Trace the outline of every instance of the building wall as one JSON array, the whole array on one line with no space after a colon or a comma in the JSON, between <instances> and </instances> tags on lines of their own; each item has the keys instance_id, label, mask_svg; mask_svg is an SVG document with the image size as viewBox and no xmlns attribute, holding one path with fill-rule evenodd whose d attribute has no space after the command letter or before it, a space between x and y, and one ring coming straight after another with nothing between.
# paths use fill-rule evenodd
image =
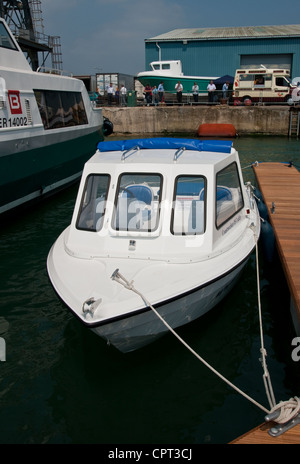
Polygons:
<instances>
[{"instance_id":1,"label":"building wall","mask_svg":"<svg viewBox=\"0 0 300 464\"><path fill-rule=\"evenodd\" d=\"M241 60L241 55L263 55L283 55L292 55L291 77L300 76L300 38L286 37L287 38L249 39L239 39L187 41L186 44L181 41L165 41L157 42L160 48L161 60L181 60L183 68L184 75L219 77L228 74L234 76L235 70L240 68ZM150 62L159 60L159 49L155 42L145 42L145 70L150 69L149 64Z\"/></svg>"}]
</instances>

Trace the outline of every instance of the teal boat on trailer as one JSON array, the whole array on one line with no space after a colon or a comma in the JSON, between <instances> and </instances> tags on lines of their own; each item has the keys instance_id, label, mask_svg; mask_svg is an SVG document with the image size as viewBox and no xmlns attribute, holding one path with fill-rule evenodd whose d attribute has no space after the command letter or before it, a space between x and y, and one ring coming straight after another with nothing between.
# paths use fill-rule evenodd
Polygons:
<instances>
[{"instance_id":1,"label":"teal boat on trailer","mask_svg":"<svg viewBox=\"0 0 300 464\"><path fill-rule=\"evenodd\" d=\"M5 21L0 18L0 51L1 55L0 80L0 215L6 213L51 194L69 185L80 177L85 163L92 155L98 142L104 139L105 126L101 108L95 108L90 101L87 91L82 81L65 75L58 71L52 72L33 71Z\"/></svg>"},{"instance_id":2,"label":"teal boat on trailer","mask_svg":"<svg viewBox=\"0 0 300 464\"><path fill-rule=\"evenodd\" d=\"M151 62L150 65L151 70L138 73L137 78L144 87L148 84L152 87L157 86L157 88L162 81L163 83L164 91L174 93L177 82L180 81L183 87L183 94L193 94L193 87L196 81L199 88L199 95L207 95L207 87L210 81L219 78L214 76L187 76L182 73L182 64L180 60L171 60L169 61L159 61Z\"/></svg>"}]
</instances>

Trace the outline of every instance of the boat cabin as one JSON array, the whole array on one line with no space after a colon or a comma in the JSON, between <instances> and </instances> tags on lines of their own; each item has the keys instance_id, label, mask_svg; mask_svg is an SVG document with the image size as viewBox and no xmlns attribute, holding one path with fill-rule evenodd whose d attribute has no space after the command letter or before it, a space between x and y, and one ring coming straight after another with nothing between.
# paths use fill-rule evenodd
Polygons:
<instances>
[{"instance_id":1,"label":"boat cabin","mask_svg":"<svg viewBox=\"0 0 300 464\"><path fill-rule=\"evenodd\" d=\"M87 257L123 257L155 259L162 259L173 262L185 260L189 262L219 251L227 242L232 244L232 236L238 238L247 225L244 203L244 190L238 156L230 141L208 141L172 139L145 139L141 141L134 140L99 143L97 152L85 166L71 225L66 243L67 248L72 255Z\"/></svg>"},{"instance_id":2,"label":"boat cabin","mask_svg":"<svg viewBox=\"0 0 300 464\"><path fill-rule=\"evenodd\" d=\"M179 76L183 75L182 68L182 64L180 60L173 60L171 61L161 61L151 62L150 65L152 71L156 73L158 73L162 75L169 75L167 74Z\"/></svg>"}]
</instances>

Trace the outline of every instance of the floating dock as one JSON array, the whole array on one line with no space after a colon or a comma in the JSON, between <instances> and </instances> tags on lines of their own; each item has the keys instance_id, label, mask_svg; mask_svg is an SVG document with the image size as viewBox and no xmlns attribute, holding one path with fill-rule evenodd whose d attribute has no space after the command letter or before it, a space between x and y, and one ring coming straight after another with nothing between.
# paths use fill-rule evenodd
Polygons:
<instances>
[{"instance_id":1,"label":"floating dock","mask_svg":"<svg viewBox=\"0 0 300 464\"><path fill-rule=\"evenodd\" d=\"M256 164L253 167L258 186L268 210L269 220L274 232L277 248L291 296L291 312L296 333L300 337L300 173L295 167L287 163L277 163L267 162ZM277 423L264 423L231 442L230 444L300 444L300 424L299 424L276 437L271 436L268 432Z\"/></svg>"},{"instance_id":2,"label":"floating dock","mask_svg":"<svg viewBox=\"0 0 300 464\"><path fill-rule=\"evenodd\" d=\"M274 232L278 252L289 289L291 297L291 312L297 336L300 336L300 173L295 167L288 163L277 163L267 162L256 164L253 168L256 178L258 186L268 210L269 220Z\"/></svg>"},{"instance_id":3,"label":"floating dock","mask_svg":"<svg viewBox=\"0 0 300 464\"><path fill-rule=\"evenodd\" d=\"M228 444L289 444L300 444L300 425L295 426L295 427L288 430L280 436L276 437L272 437L268 432L271 427L274 426L274 423L266 423L259 426L238 438Z\"/></svg>"}]
</instances>

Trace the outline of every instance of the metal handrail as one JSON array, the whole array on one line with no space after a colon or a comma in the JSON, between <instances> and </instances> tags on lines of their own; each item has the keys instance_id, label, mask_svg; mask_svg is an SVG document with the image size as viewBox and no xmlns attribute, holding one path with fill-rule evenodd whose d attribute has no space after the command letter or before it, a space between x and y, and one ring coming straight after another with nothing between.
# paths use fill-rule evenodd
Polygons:
<instances>
[{"instance_id":1,"label":"metal handrail","mask_svg":"<svg viewBox=\"0 0 300 464\"><path fill-rule=\"evenodd\" d=\"M121 160L122 161L124 162L125 160L125 155L129 153L131 151L135 151L133 150L139 151L140 149L140 147L139 146L135 146L133 147L128 149L122 153Z\"/></svg>"}]
</instances>

